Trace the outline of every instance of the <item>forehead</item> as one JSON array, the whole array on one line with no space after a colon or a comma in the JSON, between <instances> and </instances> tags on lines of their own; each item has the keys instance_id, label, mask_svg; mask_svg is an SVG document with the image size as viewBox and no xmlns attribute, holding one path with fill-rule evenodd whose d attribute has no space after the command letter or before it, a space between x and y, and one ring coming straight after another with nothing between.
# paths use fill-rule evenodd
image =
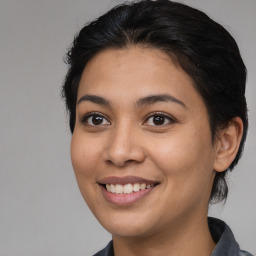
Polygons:
<instances>
[{"instance_id":1,"label":"forehead","mask_svg":"<svg viewBox=\"0 0 256 256\"><path fill-rule=\"evenodd\" d=\"M94 94L107 97L111 100L117 99L122 102L127 102L136 98L143 97L154 94L170 94L177 98L178 98L191 104L195 101L202 101L201 97L195 89L193 81L189 75L173 62L169 55L159 49L136 47L131 47L124 49L108 49L101 52L92 58L87 64L84 70L80 81L78 93L78 99L85 94Z\"/></svg>"}]
</instances>

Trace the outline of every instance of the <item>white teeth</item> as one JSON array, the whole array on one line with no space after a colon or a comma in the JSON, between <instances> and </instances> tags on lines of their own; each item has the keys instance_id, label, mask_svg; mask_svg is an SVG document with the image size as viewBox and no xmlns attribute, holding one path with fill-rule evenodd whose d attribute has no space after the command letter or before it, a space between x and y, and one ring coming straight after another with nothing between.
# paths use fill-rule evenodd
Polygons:
<instances>
[{"instance_id":1,"label":"white teeth","mask_svg":"<svg viewBox=\"0 0 256 256\"><path fill-rule=\"evenodd\" d=\"M132 184L127 184L123 186L123 192L129 194L127 193L132 193L133 192L133 188Z\"/></svg>"},{"instance_id":2,"label":"white teeth","mask_svg":"<svg viewBox=\"0 0 256 256\"><path fill-rule=\"evenodd\" d=\"M122 185L117 184L115 187L115 192L119 194L123 193L123 189L124 190Z\"/></svg>"},{"instance_id":3,"label":"white teeth","mask_svg":"<svg viewBox=\"0 0 256 256\"><path fill-rule=\"evenodd\" d=\"M140 185L141 190L147 189L146 188L146 184L144 183Z\"/></svg>"},{"instance_id":4,"label":"white teeth","mask_svg":"<svg viewBox=\"0 0 256 256\"><path fill-rule=\"evenodd\" d=\"M138 192L138 191L147 189L154 186L153 184L149 185L151 184L146 185L145 183L139 184L140 183L130 184L131 183L123 185L117 184L106 184L106 187L107 191L117 194L128 194L134 192Z\"/></svg>"},{"instance_id":5,"label":"white teeth","mask_svg":"<svg viewBox=\"0 0 256 256\"><path fill-rule=\"evenodd\" d=\"M140 189L140 184L136 183L133 185L133 191L138 192Z\"/></svg>"},{"instance_id":6,"label":"white teeth","mask_svg":"<svg viewBox=\"0 0 256 256\"><path fill-rule=\"evenodd\" d=\"M110 187L110 191L113 193L115 193L115 185L111 184Z\"/></svg>"}]
</instances>

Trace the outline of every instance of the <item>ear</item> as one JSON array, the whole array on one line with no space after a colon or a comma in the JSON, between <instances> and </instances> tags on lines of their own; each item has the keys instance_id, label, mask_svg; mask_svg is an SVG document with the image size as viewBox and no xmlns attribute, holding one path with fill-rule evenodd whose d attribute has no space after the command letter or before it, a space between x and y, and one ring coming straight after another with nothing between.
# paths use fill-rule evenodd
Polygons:
<instances>
[{"instance_id":1,"label":"ear","mask_svg":"<svg viewBox=\"0 0 256 256\"><path fill-rule=\"evenodd\" d=\"M228 126L221 130L216 137L215 142L215 147L216 155L214 163L214 170L218 172L221 172L227 169L235 158L239 148L242 137L243 131L243 123L240 117L235 117L229 121Z\"/></svg>"}]
</instances>

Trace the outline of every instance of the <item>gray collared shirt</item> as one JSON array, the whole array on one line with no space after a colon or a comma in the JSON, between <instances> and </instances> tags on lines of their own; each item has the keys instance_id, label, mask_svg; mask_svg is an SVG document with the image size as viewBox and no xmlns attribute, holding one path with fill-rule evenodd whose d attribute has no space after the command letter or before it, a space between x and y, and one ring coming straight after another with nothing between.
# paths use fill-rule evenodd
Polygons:
<instances>
[{"instance_id":1,"label":"gray collared shirt","mask_svg":"<svg viewBox=\"0 0 256 256\"><path fill-rule=\"evenodd\" d=\"M211 256L253 256L253 255L245 251L241 250L237 242L236 241L232 232L228 225L224 222L220 220L215 218L209 217L208 220L209 228L213 238L216 243L216 246ZM112 240L104 249L94 255L95 256L114 256L113 244Z\"/></svg>"}]
</instances>

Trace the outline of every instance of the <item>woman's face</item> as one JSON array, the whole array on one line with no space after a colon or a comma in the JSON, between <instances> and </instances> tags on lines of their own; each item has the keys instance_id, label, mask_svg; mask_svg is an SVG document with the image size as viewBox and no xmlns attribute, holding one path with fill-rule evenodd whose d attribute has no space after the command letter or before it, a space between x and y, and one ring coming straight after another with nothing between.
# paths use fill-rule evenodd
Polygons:
<instances>
[{"instance_id":1,"label":"woman's face","mask_svg":"<svg viewBox=\"0 0 256 256\"><path fill-rule=\"evenodd\" d=\"M196 218L206 217L209 197L214 176L213 168L216 161L216 154L212 143L208 117L205 105L201 97L194 88L192 80L182 69L174 65L168 55L158 49L131 47L127 49L109 49L102 52L90 60L83 72L78 91L76 114L76 121L71 146L71 153L72 163L80 190L85 200L93 213L102 225L111 233L117 236L139 237L150 235L182 225Z\"/></svg>"}]
</instances>

